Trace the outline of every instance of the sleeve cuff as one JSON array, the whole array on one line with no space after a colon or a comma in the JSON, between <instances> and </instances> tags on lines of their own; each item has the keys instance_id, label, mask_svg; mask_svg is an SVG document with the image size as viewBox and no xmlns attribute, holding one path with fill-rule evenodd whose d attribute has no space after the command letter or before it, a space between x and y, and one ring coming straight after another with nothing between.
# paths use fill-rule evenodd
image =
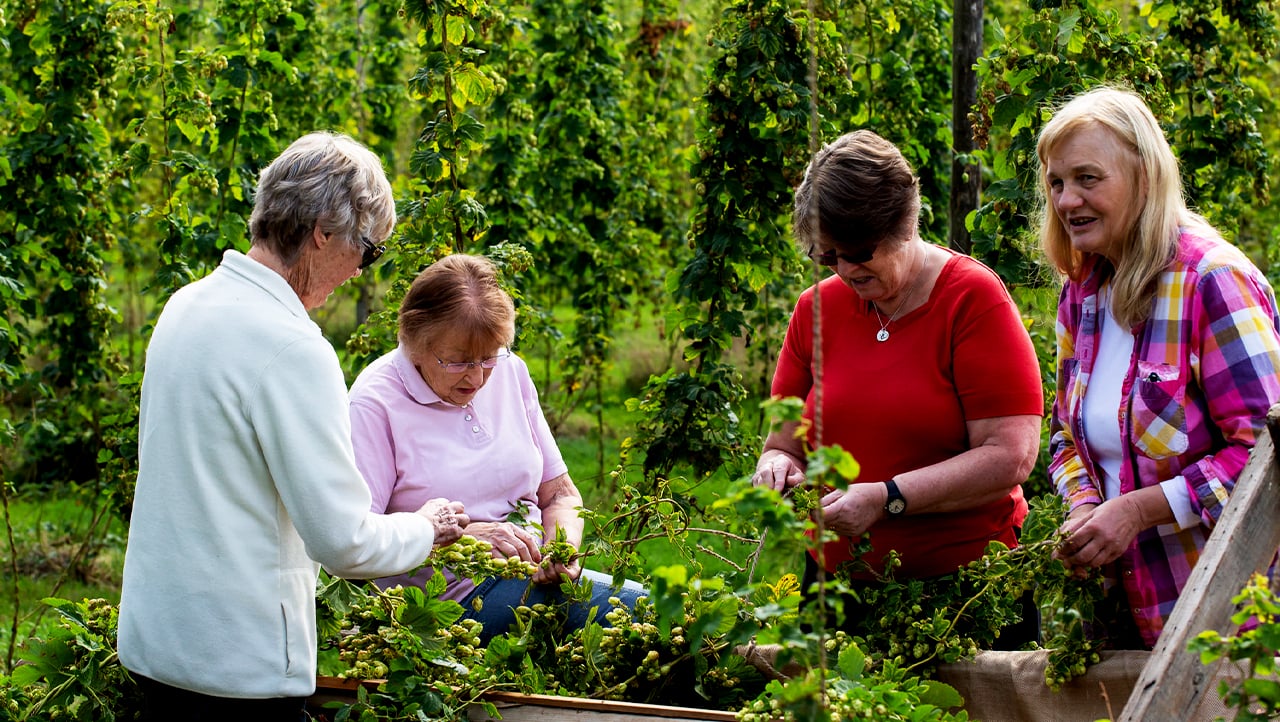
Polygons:
<instances>
[{"instance_id":1,"label":"sleeve cuff","mask_svg":"<svg viewBox=\"0 0 1280 722\"><path fill-rule=\"evenodd\" d=\"M1181 531L1201 525L1201 518L1192 508L1189 491L1183 476L1180 475L1174 478L1161 482L1160 486L1176 520L1174 526L1177 531Z\"/></svg>"}]
</instances>

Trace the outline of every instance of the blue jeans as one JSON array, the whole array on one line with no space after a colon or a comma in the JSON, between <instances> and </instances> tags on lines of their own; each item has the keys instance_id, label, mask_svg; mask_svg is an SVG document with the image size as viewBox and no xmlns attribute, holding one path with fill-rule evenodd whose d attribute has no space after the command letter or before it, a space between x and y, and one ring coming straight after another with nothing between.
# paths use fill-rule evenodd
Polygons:
<instances>
[{"instance_id":1,"label":"blue jeans","mask_svg":"<svg viewBox=\"0 0 1280 722\"><path fill-rule=\"evenodd\" d=\"M461 603L465 611L464 618L478 620L485 626L480 636L483 644L487 644L494 637L506 633L515 620L514 609L522 605L562 603L565 599L557 584L534 585L529 579L500 579L491 577L480 583ZM638 599L648 595L647 590L637 582L626 580L620 588L612 588L612 576L589 570L583 570L577 582L580 585L589 580L592 584L591 600L585 604L576 602L568 607L568 627L574 629L581 628L587 624L590 611L595 608L594 621L603 626L610 626L605 617L613 608L608 599L616 595L627 608L634 609ZM483 600L482 609L476 612L472 602L478 597Z\"/></svg>"}]
</instances>

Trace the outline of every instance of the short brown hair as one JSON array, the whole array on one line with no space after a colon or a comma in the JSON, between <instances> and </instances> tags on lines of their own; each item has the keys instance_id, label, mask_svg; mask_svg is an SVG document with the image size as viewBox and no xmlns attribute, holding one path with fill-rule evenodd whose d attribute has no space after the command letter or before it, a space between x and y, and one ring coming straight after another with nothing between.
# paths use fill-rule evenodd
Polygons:
<instances>
[{"instance_id":1,"label":"short brown hair","mask_svg":"<svg viewBox=\"0 0 1280 722\"><path fill-rule=\"evenodd\" d=\"M412 354L430 347L449 331L462 331L467 349L477 357L492 353L495 348L510 346L515 336L515 312L512 298L499 284L496 267L486 257L466 254L452 254L432 263L416 277L401 304L399 312L399 342Z\"/></svg>"},{"instance_id":2,"label":"short brown hair","mask_svg":"<svg viewBox=\"0 0 1280 722\"><path fill-rule=\"evenodd\" d=\"M843 135L817 152L807 168L804 179L796 191L793 224L795 239L811 248L820 237L841 248L860 248L891 238L902 238L913 232L917 223L921 204L918 180L906 159L895 145L872 131L863 129Z\"/></svg>"}]
</instances>

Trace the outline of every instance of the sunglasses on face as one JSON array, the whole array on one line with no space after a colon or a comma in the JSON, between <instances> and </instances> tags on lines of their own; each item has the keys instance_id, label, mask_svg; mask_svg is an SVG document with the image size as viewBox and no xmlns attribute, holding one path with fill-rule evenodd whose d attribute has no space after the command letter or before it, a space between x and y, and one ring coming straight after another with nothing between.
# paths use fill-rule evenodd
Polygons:
<instances>
[{"instance_id":1,"label":"sunglasses on face","mask_svg":"<svg viewBox=\"0 0 1280 722\"><path fill-rule=\"evenodd\" d=\"M876 249L875 244L850 253L833 250L819 252L811 249L807 255L818 265L835 268L840 260L853 264L864 264L872 260Z\"/></svg>"},{"instance_id":2,"label":"sunglasses on face","mask_svg":"<svg viewBox=\"0 0 1280 722\"><path fill-rule=\"evenodd\" d=\"M468 372L472 367L479 367L483 369L492 369L496 367L500 361L508 355L508 352L504 349L497 355L476 361L466 362L446 362L437 355L433 353L440 367L448 373L457 374Z\"/></svg>"},{"instance_id":3,"label":"sunglasses on face","mask_svg":"<svg viewBox=\"0 0 1280 722\"><path fill-rule=\"evenodd\" d=\"M362 236L360 240L363 250L362 258L359 268L362 270L370 266L374 263L382 256L386 249L385 244L375 244L367 237Z\"/></svg>"}]
</instances>

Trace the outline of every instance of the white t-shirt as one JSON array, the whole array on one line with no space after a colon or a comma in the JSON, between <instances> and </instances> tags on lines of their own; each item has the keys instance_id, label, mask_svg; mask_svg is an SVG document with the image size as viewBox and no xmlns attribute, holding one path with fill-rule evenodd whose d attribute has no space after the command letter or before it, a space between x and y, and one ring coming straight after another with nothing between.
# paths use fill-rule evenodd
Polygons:
<instances>
[{"instance_id":1,"label":"white t-shirt","mask_svg":"<svg viewBox=\"0 0 1280 722\"><path fill-rule=\"evenodd\" d=\"M1104 499L1114 499L1120 495L1120 472L1124 452L1120 421L1120 411L1124 402L1121 391L1125 375L1131 364L1134 351L1134 334L1114 317L1110 303L1110 283L1100 289L1098 300L1101 335L1096 358L1083 401L1083 420L1088 448L1103 477L1101 485ZM1182 475L1162 482L1160 486L1177 520L1175 527L1179 530L1200 524L1200 518L1192 511L1189 490Z\"/></svg>"}]
</instances>

